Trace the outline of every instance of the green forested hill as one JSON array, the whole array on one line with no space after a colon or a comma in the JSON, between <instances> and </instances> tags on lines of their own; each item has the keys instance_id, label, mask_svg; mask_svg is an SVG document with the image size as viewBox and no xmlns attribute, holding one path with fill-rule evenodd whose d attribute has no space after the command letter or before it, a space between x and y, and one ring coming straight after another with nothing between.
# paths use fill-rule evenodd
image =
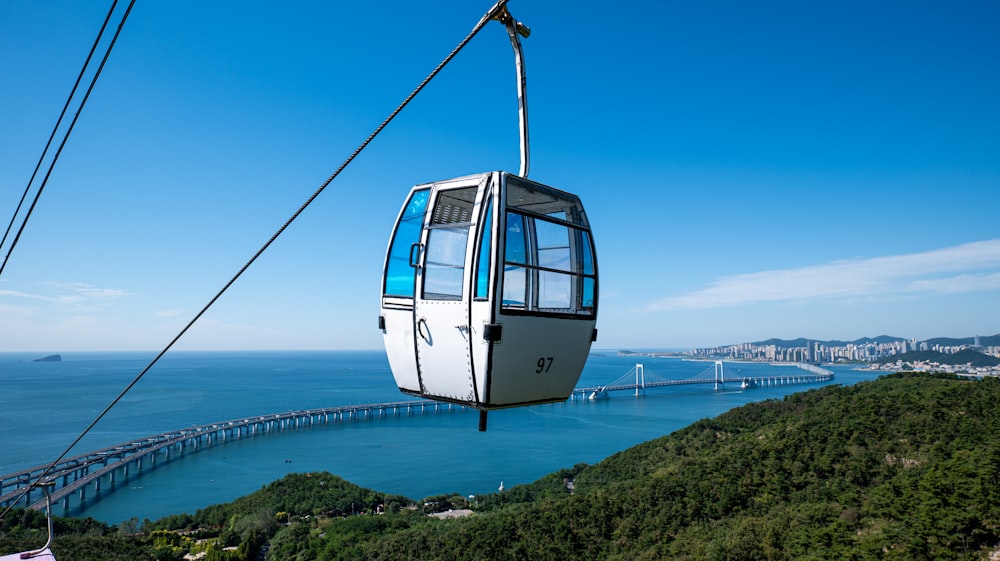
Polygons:
<instances>
[{"instance_id":1,"label":"green forested hill","mask_svg":"<svg viewBox=\"0 0 1000 561\"><path fill-rule=\"evenodd\" d=\"M985 559L985 551L1000 547L1000 380L969 382L938 377L900 374L850 387L830 387L743 407L616 455L576 475L574 496L516 505L449 524L418 527L370 544L368 558L381 559Z\"/></svg>"},{"instance_id":2,"label":"green forested hill","mask_svg":"<svg viewBox=\"0 0 1000 561\"><path fill-rule=\"evenodd\" d=\"M210 560L252 558L254 546L270 539L269 561L353 559L396 560L616 560L697 559L702 560L809 559L987 559L990 552L1000 549L1000 380L967 381L943 376L902 373L847 387L833 386L742 407L620 453L592 466L579 465L533 483L480 499L475 514L455 520L436 520L417 510L393 510L407 501L358 488L327 474L289 476L238 502L159 522L158 527L195 529L220 541ZM121 552L147 543L148 559L175 559L193 548L183 543L171 549L161 534L122 538ZM351 515L344 510L351 500L371 511L376 502L392 502L385 515ZM241 544L241 551L220 552L223 544ZM434 498L443 506L449 497ZM60 556L61 561L83 558Z\"/></svg>"}]
</instances>

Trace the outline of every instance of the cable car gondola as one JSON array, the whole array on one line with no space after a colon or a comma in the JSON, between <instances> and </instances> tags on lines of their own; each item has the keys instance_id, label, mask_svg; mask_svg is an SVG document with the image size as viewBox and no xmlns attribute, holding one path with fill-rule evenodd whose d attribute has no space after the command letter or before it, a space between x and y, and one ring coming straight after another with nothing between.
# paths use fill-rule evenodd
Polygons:
<instances>
[{"instance_id":1,"label":"cable car gondola","mask_svg":"<svg viewBox=\"0 0 1000 561\"><path fill-rule=\"evenodd\" d=\"M484 430L487 410L566 400L574 388L596 335L597 293L597 266L589 224L579 197L505 172L497 171L413 187L397 219L385 262L380 323L392 373L402 393L470 406L482 410L480 429Z\"/></svg>"},{"instance_id":2,"label":"cable car gondola","mask_svg":"<svg viewBox=\"0 0 1000 561\"><path fill-rule=\"evenodd\" d=\"M496 171L413 187L400 212L391 236L384 265L379 323L394 379L402 393L479 408L479 430L485 430L488 410L567 400L578 380L596 333L598 280L596 259L589 222L578 196L526 179L529 161L525 73L519 35L527 37L531 31L511 16L501 0L488 15L504 24L514 49L518 83L521 166L519 175Z\"/></svg>"}]
</instances>

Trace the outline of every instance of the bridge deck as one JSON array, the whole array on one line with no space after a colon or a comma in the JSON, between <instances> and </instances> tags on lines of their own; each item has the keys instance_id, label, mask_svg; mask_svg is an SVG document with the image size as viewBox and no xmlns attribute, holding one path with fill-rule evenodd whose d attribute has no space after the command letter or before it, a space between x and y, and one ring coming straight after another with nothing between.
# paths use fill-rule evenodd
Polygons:
<instances>
[{"instance_id":1,"label":"bridge deck","mask_svg":"<svg viewBox=\"0 0 1000 561\"><path fill-rule=\"evenodd\" d=\"M6 506L23 497L25 488L44 475L57 484L51 495L53 502L63 499L93 483L99 485L100 478L133 465L141 466L143 458L154 463L159 455L168 453L176 447L182 452L223 441L293 428L323 424L398 415L401 410L405 415L414 412L443 412L461 410L459 406L427 400L405 400L392 402L352 405L294 411L218 422L171 431L138 439L64 459L54 465L48 464L32 467L0 476L0 505ZM31 508L43 508L45 503L40 491L36 491L38 499L30 503ZM14 489L5 492L12 484Z\"/></svg>"}]
</instances>

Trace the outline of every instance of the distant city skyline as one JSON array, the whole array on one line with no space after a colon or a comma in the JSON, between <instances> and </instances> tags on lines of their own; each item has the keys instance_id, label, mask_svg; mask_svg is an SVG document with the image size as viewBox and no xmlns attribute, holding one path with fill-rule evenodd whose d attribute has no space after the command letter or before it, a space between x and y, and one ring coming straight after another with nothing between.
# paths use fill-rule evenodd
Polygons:
<instances>
[{"instance_id":1,"label":"distant city skyline","mask_svg":"<svg viewBox=\"0 0 1000 561\"><path fill-rule=\"evenodd\" d=\"M766 340L711 347L688 349L683 354L696 357L727 356L735 359L776 362L838 362L871 361L915 351L935 351L947 354L952 354L971 348L1000 359L1000 335L987 336L993 344L984 347L980 345L981 336L963 337L934 337L923 340L899 338L889 334L877 337L863 337L848 341L824 341L799 338L777 342ZM931 341L949 341L955 344L946 344ZM959 342L970 339L969 343ZM800 340L805 344L796 345Z\"/></svg>"}]
</instances>

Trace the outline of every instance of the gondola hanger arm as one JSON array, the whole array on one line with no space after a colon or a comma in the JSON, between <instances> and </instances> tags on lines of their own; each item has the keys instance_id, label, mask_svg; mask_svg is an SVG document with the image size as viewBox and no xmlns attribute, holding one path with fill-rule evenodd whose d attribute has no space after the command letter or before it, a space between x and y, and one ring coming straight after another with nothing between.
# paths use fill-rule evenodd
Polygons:
<instances>
[{"instance_id":1,"label":"gondola hanger arm","mask_svg":"<svg viewBox=\"0 0 1000 561\"><path fill-rule=\"evenodd\" d=\"M531 32L529 27L518 21L511 15L505 1L494 6L496 13L493 18L503 24L507 30L514 52L517 77L520 142L520 166L519 175L524 178L528 177L530 163L526 83L526 75L522 48L518 36L528 38Z\"/></svg>"}]
</instances>

